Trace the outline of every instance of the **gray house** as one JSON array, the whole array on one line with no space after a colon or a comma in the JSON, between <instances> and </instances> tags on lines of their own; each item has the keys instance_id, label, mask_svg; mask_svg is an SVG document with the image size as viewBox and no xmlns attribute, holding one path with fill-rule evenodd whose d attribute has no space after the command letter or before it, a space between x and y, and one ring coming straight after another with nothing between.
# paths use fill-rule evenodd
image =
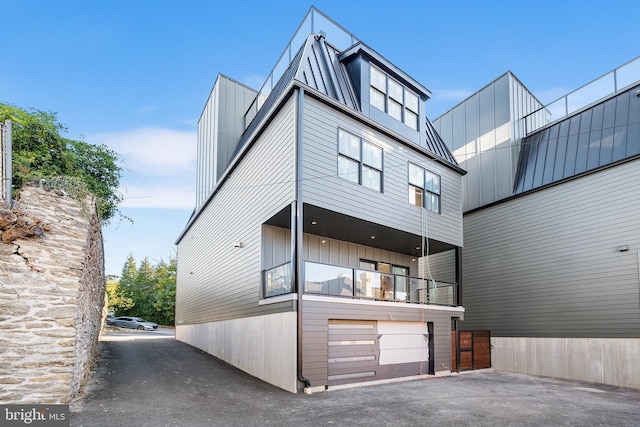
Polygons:
<instances>
[{"instance_id":1,"label":"gray house","mask_svg":"<svg viewBox=\"0 0 640 427\"><path fill-rule=\"evenodd\" d=\"M544 107L511 72L505 74L434 121L435 127L460 164L469 173L463 178L465 307L467 312L461 329L487 329L491 331L492 365L499 370L604 383L629 387L640 387L640 191L640 61L639 57Z\"/></svg>"},{"instance_id":2,"label":"gray house","mask_svg":"<svg viewBox=\"0 0 640 427\"><path fill-rule=\"evenodd\" d=\"M451 373L451 332L465 313L461 303L462 178L465 174L425 116L429 90L313 7L298 29L263 87L257 91L219 74L199 121L196 210L178 239L178 262L176 308L176 337L255 376L291 392L324 390L356 383Z\"/></svg>"}]
</instances>

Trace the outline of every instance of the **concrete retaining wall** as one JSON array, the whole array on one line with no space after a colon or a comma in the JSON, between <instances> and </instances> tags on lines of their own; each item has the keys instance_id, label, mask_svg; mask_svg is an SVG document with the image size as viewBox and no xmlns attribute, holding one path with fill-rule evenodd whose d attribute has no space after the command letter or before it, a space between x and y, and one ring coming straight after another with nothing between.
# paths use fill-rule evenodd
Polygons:
<instances>
[{"instance_id":1,"label":"concrete retaining wall","mask_svg":"<svg viewBox=\"0 0 640 427\"><path fill-rule=\"evenodd\" d=\"M584 381L633 388L640 388L640 378L638 364L640 360L640 339L573 338L533 338L511 337L492 337L492 365L495 370L533 375Z\"/></svg>"},{"instance_id":2,"label":"concrete retaining wall","mask_svg":"<svg viewBox=\"0 0 640 427\"><path fill-rule=\"evenodd\" d=\"M296 330L297 320L295 312L282 313L191 325L176 325L176 339L196 347L256 377L293 393L297 392L296 365L297 367Z\"/></svg>"},{"instance_id":3,"label":"concrete retaining wall","mask_svg":"<svg viewBox=\"0 0 640 427\"><path fill-rule=\"evenodd\" d=\"M66 403L77 395L88 374L101 325L104 300L104 265L101 226L91 199L78 201L59 191L46 191L39 187L26 187L21 192L18 206L20 211L43 224L44 234L40 237L16 240L10 244L0 243L0 361L0 403Z\"/></svg>"}]
</instances>

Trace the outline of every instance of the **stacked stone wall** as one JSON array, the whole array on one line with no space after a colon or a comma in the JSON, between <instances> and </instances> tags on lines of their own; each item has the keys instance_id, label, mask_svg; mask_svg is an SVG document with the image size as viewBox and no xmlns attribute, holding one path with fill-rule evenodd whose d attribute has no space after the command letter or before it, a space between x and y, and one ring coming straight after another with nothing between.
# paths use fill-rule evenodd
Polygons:
<instances>
[{"instance_id":1,"label":"stacked stone wall","mask_svg":"<svg viewBox=\"0 0 640 427\"><path fill-rule=\"evenodd\" d=\"M10 243L0 243L0 403L67 403L78 394L88 375L102 323L102 311L104 303L104 264L101 226L91 198L79 201L58 190L46 190L38 186L28 186L21 191L16 213L26 216L39 225L39 232L30 237L19 238Z\"/></svg>"}]
</instances>

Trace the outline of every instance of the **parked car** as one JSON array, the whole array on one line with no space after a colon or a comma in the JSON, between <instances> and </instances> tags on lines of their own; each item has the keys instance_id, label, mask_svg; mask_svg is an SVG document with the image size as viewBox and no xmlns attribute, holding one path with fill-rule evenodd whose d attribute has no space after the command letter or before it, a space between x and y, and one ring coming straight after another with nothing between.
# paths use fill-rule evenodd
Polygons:
<instances>
[{"instance_id":1,"label":"parked car","mask_svg":"<svg viewBox=\"0 0 640 427\"><path fill-rule=\"evenodd\" d=\"M138 317L121 316L107 319L107 324L109 325L127 328L143 330L156 330L158 327L158 323L150 322Z\"/></svg>"}]
</instances>

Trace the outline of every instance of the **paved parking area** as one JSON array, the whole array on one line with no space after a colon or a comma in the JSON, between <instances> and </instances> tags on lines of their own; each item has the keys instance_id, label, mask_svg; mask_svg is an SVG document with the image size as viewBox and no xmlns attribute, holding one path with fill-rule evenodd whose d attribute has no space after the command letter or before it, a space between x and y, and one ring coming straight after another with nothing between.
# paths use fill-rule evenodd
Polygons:
<instances>
[{"instance_id":1,"label":"paved parking area","mask_svg":"<svg viewBox=\"0 0 640 427\"><path fill-rule=\"evenodd\" d=\"M101 427L224 426L463 426L640 426L640 391L599 385L556 380L485 370L432 379L331 391L309 395L288 393L254 378L199 350L175 340L170 332L108 332L100 344L101 357L82 398L72 405L71 426Z\"/></svg>"}]
</instances>

